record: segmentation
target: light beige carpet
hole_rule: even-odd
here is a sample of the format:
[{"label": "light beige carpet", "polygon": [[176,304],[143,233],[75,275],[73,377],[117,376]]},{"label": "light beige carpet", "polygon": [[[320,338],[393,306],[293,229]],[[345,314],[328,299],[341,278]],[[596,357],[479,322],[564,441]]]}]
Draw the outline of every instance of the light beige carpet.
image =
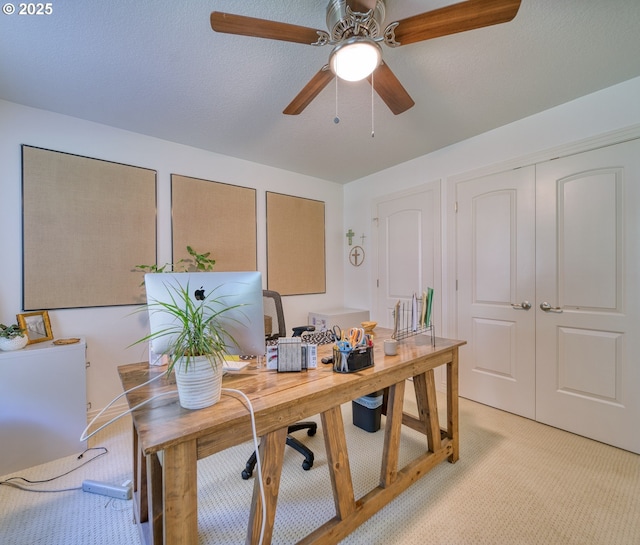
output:
[{"label": "light beige carpet", "polygon": [[[488,545],[583,545],[587,544],[640,545],[640,456],[626,452],[463,399],[461,403],[461,459],[455,464],[443,463],[346,538],[343,544]],[[139,541],[136,527],[132,523],[131,502],[75,491],[56,493],[33,493],[0,485],[0,543],[4,545],[137,545]],[[199,462],[199,521],[200,543],[244,544],[253,481],[243,481],[239,475],[252,448],[248,443]],[[313,438],[300,434],[316,453],[316,463],[309,472],[302,471],[300,455],[287,447],[273,543],[290,545],[334,515],[333,504],[321,431]],[[97,435],[93,444],[108,447],[109,454],[60,479],[33,488],[56,489],[79,486],[85,478],[120,484],[131,477],[130,422],[124,419]],[[369,433],[351,425],[351,404],[346,404],[343,409],[356,498],[377,484],[382,433]],[[81,462],[72,456],[17,473],[31,480],[46,479],[70,470]],[[410,431],[403,441],[402,452],[404,459],[424,444],[423,438]]]}]

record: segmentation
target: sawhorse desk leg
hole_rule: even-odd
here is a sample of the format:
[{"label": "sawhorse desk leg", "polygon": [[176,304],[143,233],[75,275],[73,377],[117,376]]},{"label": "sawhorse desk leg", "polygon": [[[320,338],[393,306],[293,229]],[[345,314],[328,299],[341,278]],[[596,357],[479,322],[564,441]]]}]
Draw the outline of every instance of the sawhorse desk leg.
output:
[{"label": "sawhorse desk leg", "polygon": [[451,440],[452,448],[452,452],[448,459],[450,463],[455,463],[459,458],[459,416],[458,365],[458,348],[453,351],[451,362],[447,364],[447,437]]},{"label": "sawhorse desk leg", "polygon": [[[252,505],[249,520],[249,524],[246,541],[246,545],[257,545],[260,541],[260,535],[264,525],[264,537],[262,543],[267,544],[271,543],[279,490],[287,433],[287,428],[283,428],[270,433],[262,437],[259,450],[261,465],[262,481],[265,498],[264,505],[260,490],[260,475],[256,473],[254,485]],[[263,504],[265,513],[263,517]]]}]

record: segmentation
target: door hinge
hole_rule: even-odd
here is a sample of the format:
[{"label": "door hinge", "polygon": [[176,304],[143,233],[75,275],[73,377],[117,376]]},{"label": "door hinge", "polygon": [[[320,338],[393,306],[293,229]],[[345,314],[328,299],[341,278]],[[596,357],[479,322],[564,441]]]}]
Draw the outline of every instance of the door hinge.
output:
[{"label": "door hinge", "polygon": [[455,284],[455,291],[458,291],[458,279],[456,279]]},{"label": "door hinge", "polygon": [[457,213],[458,211],[458,205],[457,200],[454,204],[454,212]]}]

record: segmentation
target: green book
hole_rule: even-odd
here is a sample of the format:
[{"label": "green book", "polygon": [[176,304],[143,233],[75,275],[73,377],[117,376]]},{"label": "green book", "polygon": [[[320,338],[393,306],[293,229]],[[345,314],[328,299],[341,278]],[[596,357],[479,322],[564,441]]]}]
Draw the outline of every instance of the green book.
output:
[{"label": "green book", "polygon": [[433,288],[427,288],[427,310],[425,320],[425,327],[429,327],[431,324],[431,318],[433,298]]}]

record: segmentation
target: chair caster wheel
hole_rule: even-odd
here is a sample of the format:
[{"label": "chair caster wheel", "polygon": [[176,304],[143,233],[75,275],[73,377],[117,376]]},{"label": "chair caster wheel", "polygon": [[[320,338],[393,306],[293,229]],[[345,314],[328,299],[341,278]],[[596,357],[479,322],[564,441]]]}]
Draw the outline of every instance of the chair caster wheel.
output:
[{"label": "chair caster wheel", "polygon": [[241,475],[243,480],[247,480],[252,476],[252,472],[246,469],[242,471]]},{"label": "chair caster wheel", "polygon": [[312,428],[309,428],[307,432],[308,436],[314,436],[316,433],[316,429]]},{"label": "chair caster wheel", "polygon": [[310,470],[313,464],[313,462],[310,462],[306,460],[304,460],[302,464],[302,468],[306,471]]}]

